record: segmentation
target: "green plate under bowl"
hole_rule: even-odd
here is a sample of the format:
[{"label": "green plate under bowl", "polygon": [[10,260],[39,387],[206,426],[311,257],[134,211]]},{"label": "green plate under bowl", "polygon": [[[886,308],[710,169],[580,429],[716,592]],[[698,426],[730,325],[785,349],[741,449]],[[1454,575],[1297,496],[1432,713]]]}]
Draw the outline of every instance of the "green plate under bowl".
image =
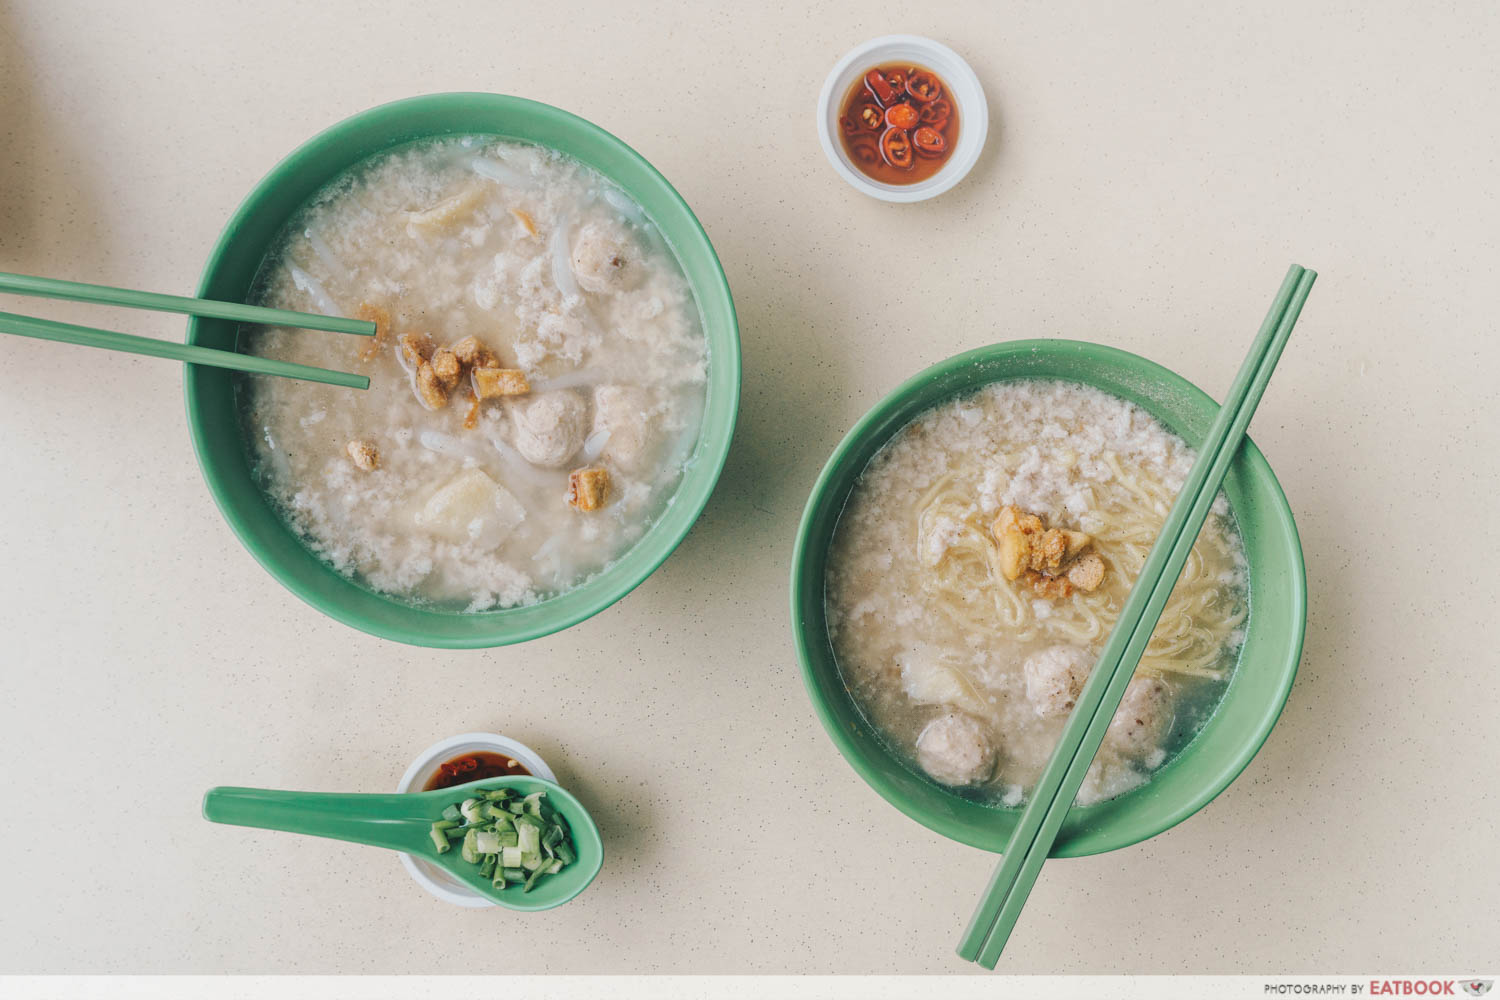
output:
[{"label": "green plate under bowl", "polygon": [[[454,93],[417,97],[377,107],[336,124],[292,152],[255,187],[228,224],[208,260],[196,294],[203,298],[244,302],[264,256],[287,221],[323,186],[365,158],[406,142],[445,135],[482,134],[548,147],[572,156],[605,176],[643,207],[677,257],[697,301],[709,350],[708,382],[701,434],[675,496],[644,536],[616,562],[579,587],[532,606],[478,613],[463,613],[416,606],[376,593],[337,573],[306,548],[275,511],[253,479],[236,405],[233,375],[219,369],[185,366],[186,407],[193,445],[210,492],[235,534],[260,564],[297,596],[331,617],[365,632],[406,643],[449,648],[489,647],[524,641],[569,627],[612,605],[648,577],[682,541],[708,501],[727,456],[737,414],[741,367],[737,322],[729,287],[712,245],[685,201],[646,160],[613,135],[566,111],[517,97],[478,93]],[[194,317],[188,323],[187,343],[235,350],[238,324]]]},{"label": "green plate under bowl", "polygon": [[[824,583],[830,540],[853,485],[872,457],[907,423],[930,408],[995,382],[1019,379],[1059,379],[1085,383],[1140,405],[1193,445],[1201,443],[1219,407],[1209,396],[1180,376],[1142,357],[1101,345],[1065,340],[1030,340],[983,347],[943,361],[903,383],[860,420],[837,447],[814,486],[798,531],[791,575],[792,626],[806,687],[818,716],[842,754],[866,782],[901,811],[944,836],[998,853],[1006,844],[1021,812],[970,801],[913,772],[889,750],[854,702],[837,668],[825,618]],[[1243,650],[1219,706],[1197,735],[1143,785],[1115,798],[1070,811],[1052,850],[1053,857],[1083,856],[1121,848],[1158,834],[1201,809],[1235,779],[1266,740],[1288,697],[1300,658],[1306,618],[1306,579],[1298,534],[1283,491],[1260,450],[1247,437],[1223,485],[1243,537],[1249,565],[1250,612]]]}]

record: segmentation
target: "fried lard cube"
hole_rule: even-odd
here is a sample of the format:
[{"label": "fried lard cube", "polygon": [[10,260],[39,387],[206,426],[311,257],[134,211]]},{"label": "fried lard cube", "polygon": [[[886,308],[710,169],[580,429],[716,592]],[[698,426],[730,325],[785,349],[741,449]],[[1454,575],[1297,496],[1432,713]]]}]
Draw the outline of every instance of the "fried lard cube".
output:
[{"label": "fried lard cube", "polygon": [[470,367],[493,367],[498,363],[490,350],[473,336],[467,336],[453,344],[450,349],[462,365]]},{"label": "fried lard cube", "polygon": [[373,471],[379,467],[379,452],[371,442],[356,439],[348,442],[346,449],[351,460],[356,467],[365,471]]},{"label": "fried lard cube", "polygon": [[607,470],[600,467],[589,467],[570,472],[567,500],[570,505],[581,511],[593,511],[603,506],[608,500],[610,485],[610,478]]},{"label": "fried lard cube", "polygon": [[1093,591],[1102,583],[1105,567],[1102,557],[1090,550],[1094,540],[1086,533],[1064,529],[1047,528],[1039,516],[1008,505],[1002,508],[990,530],[998,546],[1001,572],[1009,580],[1024,579],[1042,598],[1055,599],[1068,597],[1077,589]]},{"label": "fried lard cube", "polygon": [[458,384],[463,372],[463,366],[454,352],[447,348],[439,348],[432,355],[429,361],[438,381],[446,391],[451,392]]},{"label": "fried lard cube", "polygon": [[484,399],[507,396],[523,395],[529,393],[530,387],[524,372],[518,369],[508,369],[496,367],[475,367],[472,372],[474,389],[479,398]]}]

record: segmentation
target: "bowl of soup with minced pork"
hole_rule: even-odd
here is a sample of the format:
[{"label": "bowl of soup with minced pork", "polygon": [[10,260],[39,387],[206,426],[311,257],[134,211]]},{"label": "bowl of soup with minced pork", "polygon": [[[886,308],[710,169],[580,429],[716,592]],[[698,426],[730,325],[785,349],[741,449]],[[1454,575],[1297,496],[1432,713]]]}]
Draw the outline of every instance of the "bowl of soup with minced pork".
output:
[{"label": "bowl of soup with minced pork", "polygon": [[252,193],[226,230],[206,269],[200,295],[372,321],[373,338],[194,319],[189,341],[369,376],[366,390],[189,368],[186,393],[195,446],[211,490],[239,538],[273,575],[313,606],[359,629],[408,643],[462,647],[519,642],[575,623],[616,601],[652,572],[684,536],[708,498],[727,452],[739,394],[739,348],[732,302],[714,251],[686,204],[650,165],[613,136],[559,109],[499,95],[454,94],[412,99],[366,112],[331,128],[289,156]]},{"label": "bowl of soup with minced pork", "polygon": [[[846,435],[816,483],[799,531],[793,569],[793,630],[813,707],[844,756],[879,793],[914,818],[955,839],[994,850],[1002,849],[1110,632],[1216,410],[1212,400],[1180,377],[1140,357],[1097,345],[1066,341],[1020,341],[972,351],[920,373],[881,402]],[[1264,456],[1248,441],[1240,451],[1057,841],[1057,855],[1097,853],[1149,837],[1191,814],[1227,786],[1264,741],[1287,696],[1299,657],[1306,608],[1301,553],[1288,505]]]}]

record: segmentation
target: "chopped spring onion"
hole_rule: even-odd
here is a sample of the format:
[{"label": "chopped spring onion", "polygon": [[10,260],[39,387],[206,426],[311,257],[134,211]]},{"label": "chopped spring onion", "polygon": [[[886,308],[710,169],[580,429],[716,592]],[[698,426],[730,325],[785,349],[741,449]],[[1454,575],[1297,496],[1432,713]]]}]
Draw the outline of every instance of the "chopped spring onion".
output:
[{"label": "chopped spring onion", "polygon": [[477,848],[478,831],[471,826],[467,831],[463,840],[461,851],[461,855],[464,861],[471,864],[479,864],[479,854]]},{"label": "chopped spring onion", "polygon": [[433,824],[429,833],[439,855],[450,850],[452,840],[461,840],[461,856],[466,863],[478,866],[478,874],[500,890],[516,883],[527,893],[545,876],[555,874],[578,859],[566,822],[546,800],[544,791],[517,798],[511,789],[482,790],[443,809],[442,818]]},{"label": "chopped spring onion", "polygon": [[458,824],[454,821],[445,819],[434,823],[430,831],[430,835],[439,854],[445,853],[451,849],[448,839],[451,835],[450,830]]}]

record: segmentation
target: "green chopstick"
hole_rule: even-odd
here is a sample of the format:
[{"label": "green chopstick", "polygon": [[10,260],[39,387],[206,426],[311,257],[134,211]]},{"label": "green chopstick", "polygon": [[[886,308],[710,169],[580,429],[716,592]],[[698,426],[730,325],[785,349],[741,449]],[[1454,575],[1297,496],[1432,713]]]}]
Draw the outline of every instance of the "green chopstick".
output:
[{"label": "green chopstick", "polygon": [[149,356],[168,358],[195,364],[360,389],[368,389],[370,379],[365,376],[194,345],[190,345],[7,313],[0,313],[0,332],[46,340]]},{"label": "green chopstick", "polygon": [[[264,325],[295,327],[373,337],[376,331],[374,322],[368,321],[110,287],[63,280],[0,272],[0,292],[178,313]],[[0,332],[127,353],[166,358],[220,368],[367,390],[369,377],[194,345],[189,345],[9,313],[0,313]]]},{"label": "green chopstick", "polygon": [[130,308],[178,313],[273,326],[284,326],[366,336],[375,335],[375,324],[369,321],[253,306],[245,304],[192,298],[40,277],[0,272],[0,292],[111,305]]},{"label": "green chopstick", "polygon": [[1174,504],[1071,716],[957,950],[960,956],[993,970],[1087,772],[1193,546],[1316,277],[1317,273],[1292,265]]}]

